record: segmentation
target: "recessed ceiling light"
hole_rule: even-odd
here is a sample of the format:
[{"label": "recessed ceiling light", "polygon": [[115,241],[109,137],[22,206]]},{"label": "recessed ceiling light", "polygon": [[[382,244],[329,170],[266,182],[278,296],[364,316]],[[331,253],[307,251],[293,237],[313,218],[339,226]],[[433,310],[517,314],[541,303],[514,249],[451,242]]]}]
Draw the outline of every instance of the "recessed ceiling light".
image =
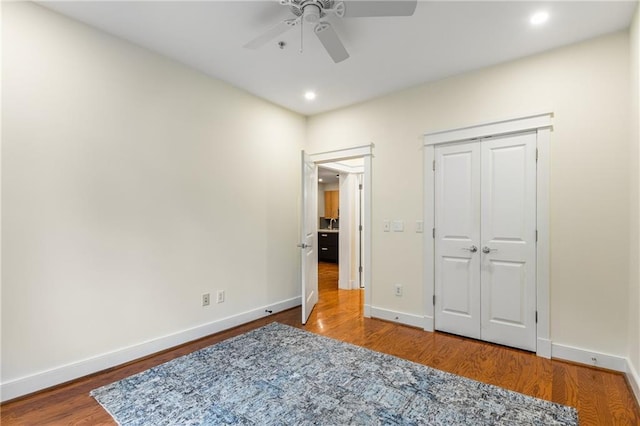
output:
[{"label": "recessed ceiling light", "polygon": [[323,179],[321,178],[318,179],[319,182],[323,182]]},{"label": "recessed ceiling light", "polygon": [[540,11],[533,14],[530,19],[530,23],[533,25],[540,25],[544,23],[549,19],[549,15],[548,12],[544,11]]},{"label": "recessed ceiling light", "polygon": [[305,99],[310,100],[314,100],[316,97],[316,93],[312,91],[307,91],[304,95]]}]

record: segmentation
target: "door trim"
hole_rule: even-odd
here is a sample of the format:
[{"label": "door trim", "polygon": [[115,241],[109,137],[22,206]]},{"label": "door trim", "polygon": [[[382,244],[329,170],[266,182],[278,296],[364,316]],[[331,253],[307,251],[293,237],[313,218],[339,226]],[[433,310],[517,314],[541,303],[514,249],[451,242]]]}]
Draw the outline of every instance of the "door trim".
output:
[{"label": "door trim", "polygon": [[363,182],[363,207],[364,213],[362,254],[363,258],[364,300],[363,313],[364,317],[371,318],[371,285],[372,279],[371,268],[371,226],[372,222],[371,218],[372,198],[372,180],[371,175],[373,151],[374,145],[370,144],[368,145],[360,146],[313,154],[310,155],[312,161],[319,165],[320,164],[356,158],[363,158],[364,165]]},{"label": "door trim", "polygon": [[458,142],[527,131],[536,131],[538,155],[536,179],[537,183],[536,206],[538,239],[536,250],[537,265],[536,304],[538,319],[536,330],[536,355],[546,358],[551,358],[549,282],[549,184],[550,133],[552,129],[553,112],[537,114],[454,129],[426,133],[423,140],[424,154],[424,222],[425,230],[423,242],[424,246],[424,293],[425,331],[434,331],[434,323],[435,313],[433,303],[435,291],[434,267],[435,241],[430,230],[435,227],[434,209],[435,205],[434,176],[432,165],[435,159],[434,150],[435,145]]}]

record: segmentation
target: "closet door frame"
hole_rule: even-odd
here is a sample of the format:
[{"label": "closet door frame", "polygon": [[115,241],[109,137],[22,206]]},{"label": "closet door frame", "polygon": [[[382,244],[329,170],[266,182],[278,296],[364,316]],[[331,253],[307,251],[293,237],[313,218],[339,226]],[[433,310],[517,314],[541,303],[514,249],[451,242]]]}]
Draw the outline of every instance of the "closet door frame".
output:
[{"label": "closet door frame", "polygon": [[426,331],[434,331],[435,312],[434,307],[435,283],[434,265],[435,255],[435,241],[432,230],[435,226],[434,214],[435,204],[435,179],[434,166],[436,145],[475,140],[496,136],[532,131],[536,131],[537,153],[536,225],[538,236],[536,251],[536,308],[537,314],[536,337],[536,355],[546,358],[551,358],[549,291],[549,162],[550,136],[553,113],[546,112],[538,114],[454,129],[425,133],[423,141],[424,149],[424,225],[425,231],[423,240],[424,246],[424,322]]}]

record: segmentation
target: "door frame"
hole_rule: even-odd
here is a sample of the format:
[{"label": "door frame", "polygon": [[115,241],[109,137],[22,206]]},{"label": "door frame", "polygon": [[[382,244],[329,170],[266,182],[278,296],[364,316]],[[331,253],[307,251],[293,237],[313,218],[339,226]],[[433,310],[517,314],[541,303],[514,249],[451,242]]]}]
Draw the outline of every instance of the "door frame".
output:
[{"label": "door frame", "polygon": [[358,158],[362,158],[364,163],[363,182],[363,209],[364,223],[362,251],[363,260],[364,296],[363,316],[369,318],[371,317],[371,241],[371,224],[372,190],[371,186],[372,182],[371,173],[373,152],[374,144],[360,146],[312,154],[310,154],[311,160],[318,165]]},{"label": "door frame", "polygon": [[[423,141],[424,153],[424,222],[426,230],[435,228],[435,200],[433,164],[435,160],[434,149],[436,145],[475,140],[495,136],[532,131],[536,131],[537,140],[536,215],[538,237],[536,249],[536,309],[537,313],[536,340],[536,355],[546,358],[551,358],[549,281],[549,183],[550,133],[552,129],[553,112],[542,113],[448,130],[425,133]],[[425,232],[423,241],[424,247],[424,293],[425,331],[435,331],[435,315],[433,302],[435,293],[435,277],[434,272],[435,240],[432,232]]]}]

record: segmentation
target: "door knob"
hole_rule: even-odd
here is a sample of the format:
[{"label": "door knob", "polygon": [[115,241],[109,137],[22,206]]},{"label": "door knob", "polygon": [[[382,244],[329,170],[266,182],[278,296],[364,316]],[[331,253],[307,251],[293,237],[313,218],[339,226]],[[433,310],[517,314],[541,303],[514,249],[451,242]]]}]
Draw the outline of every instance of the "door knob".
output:
[{"label": "door knob", "polygon": [[463,250],[467,250],[471,252],[472,253],[473,253],[477,252],[478,248],[474,245],[470,246],[472,247],[466,248],[462,248]]},{"label": "door knob", "polygon": [[486,246],[482,248],[482,252],[486,254],[487,254],[493,251],[497,251],[497,249],[490,249],[490,248]]}]

